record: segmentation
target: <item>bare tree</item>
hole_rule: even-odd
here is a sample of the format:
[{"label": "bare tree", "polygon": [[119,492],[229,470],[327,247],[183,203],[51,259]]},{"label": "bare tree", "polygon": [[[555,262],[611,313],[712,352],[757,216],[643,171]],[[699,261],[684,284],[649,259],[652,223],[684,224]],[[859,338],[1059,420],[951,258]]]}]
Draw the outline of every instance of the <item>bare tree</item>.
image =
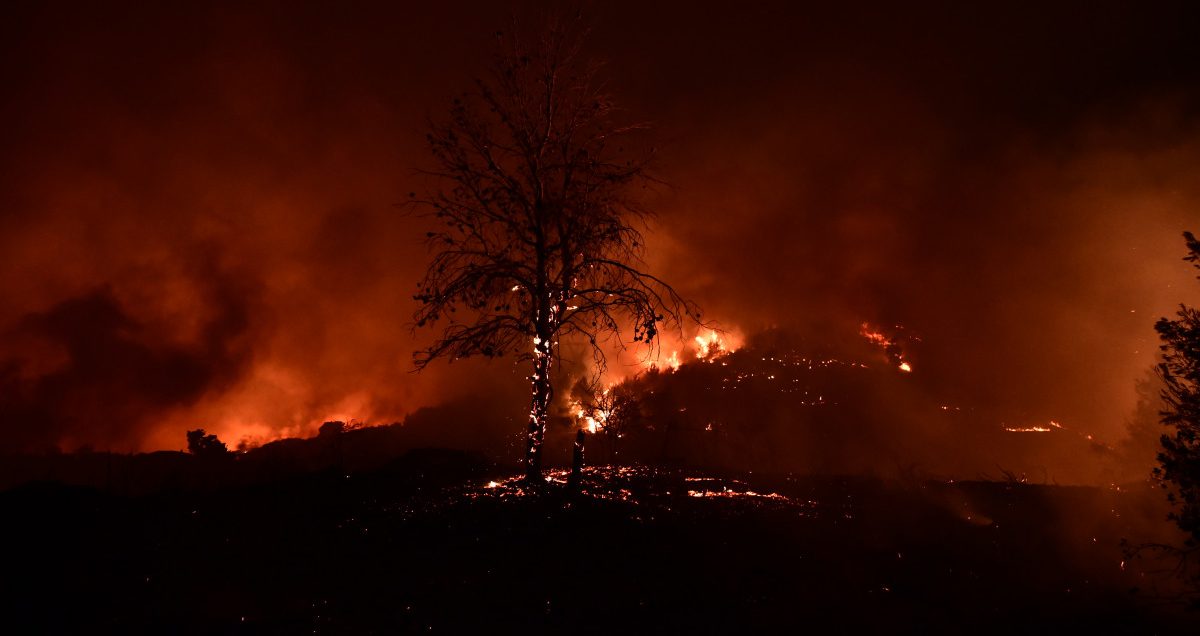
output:
[{"label": "bare tree", "polygon": [[432,124],[427,138],[437,168],[429,172],[438,183],[429,194],[412,200],[422,214],[437,220],[437,229],[426,234],[433,256],[415,298],[422,303],[414,316],[417,326],[445,322],[437,342],[413,355],[418,370],[436,359],[513,354],[532,363],[531,394],[524,465],[528,480],[541,480],[541,451],[553,389],[551,371],[560,360],[562,339],[577,338],[590,345],[597,368],[604,368],[606,347],[624,347],[630,339],[656,348],[661,325],[681,325],[684,317],[699,321],[699,310],[661,279],[644,271],[642,234],[649,214],[628,195],[632,186],[653,180],[646,173],[651,152],[633,150],[631,135],[647,128],[641,124],[616,124],[616,110],[598,75],[599,65],[580,59],[578,29],[552,22],[535,40],[523,41],[517,33],[498,34],[499,54],[490,75],[453,102],[446,122]]}]

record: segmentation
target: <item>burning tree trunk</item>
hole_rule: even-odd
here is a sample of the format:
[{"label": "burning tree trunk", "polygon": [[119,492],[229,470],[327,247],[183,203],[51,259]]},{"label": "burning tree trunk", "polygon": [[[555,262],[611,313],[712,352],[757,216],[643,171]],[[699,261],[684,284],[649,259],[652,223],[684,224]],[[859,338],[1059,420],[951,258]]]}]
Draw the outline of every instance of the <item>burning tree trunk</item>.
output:
[{"label": "burning tree trunk", "polygon": [[526,478],[529,482],[542,481],[542,449],[549,408],[553,393],[550,379],[551,359],[549,341],[540,339],[535,345],[533,373],[530,379],[532,388],[532,400],[527,435],[527,441],[524,462]]}]

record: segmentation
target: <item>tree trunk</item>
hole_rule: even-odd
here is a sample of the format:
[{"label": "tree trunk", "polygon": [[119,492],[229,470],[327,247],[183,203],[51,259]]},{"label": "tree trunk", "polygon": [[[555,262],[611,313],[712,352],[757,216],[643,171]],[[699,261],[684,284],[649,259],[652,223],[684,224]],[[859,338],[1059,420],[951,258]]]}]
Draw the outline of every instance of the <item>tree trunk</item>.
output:
[{"label": "tree trunk", "polygon": [[584,432],[581,428],[577,432],[573,448],[572,467],[571,473],[568,482],[568,488],[575,489],[580,486],[582,479],[582,471],[584,463],[584,454],[586,437]]},{"label": "tree trunk", "polygon": [[542,476],[542,447],[551,397],[549,342],[543,340],[536,345],[531,380],[532,394],[530,415],[527,433],[527,443],[524,463],[526,480],[532,483],[540,483],[544,480]]}]

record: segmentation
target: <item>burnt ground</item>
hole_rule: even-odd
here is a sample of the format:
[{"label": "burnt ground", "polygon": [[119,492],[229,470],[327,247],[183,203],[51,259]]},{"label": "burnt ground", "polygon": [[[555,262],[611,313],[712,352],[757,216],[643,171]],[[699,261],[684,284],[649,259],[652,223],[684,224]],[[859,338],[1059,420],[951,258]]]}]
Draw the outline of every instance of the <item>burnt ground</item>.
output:
[{"label": "burnt ground", "polygon": [[1164,564],[1147,559],[1125,560],[1119,541],[1144,537],[1147,520],[1166,525],[1153,497],[1112,488],[1081,488],[989,482],[885,482],[868,478],[725,475],[682,469],[593,469],[581,494],[571,495],[555,480],[544,492],[526,492],[503,471],[465,454],[422,450],[371,471],[324,470],[257,484],[172,490],[134,496],[48,483],[28,484],[0,493],[5,553],[2,591],[9,633],[229,634],[558,633],[778,633],[792,631],[904,633],[1196,633],[1200,618],[1166,599],[1169,580],[1148,572]]}]

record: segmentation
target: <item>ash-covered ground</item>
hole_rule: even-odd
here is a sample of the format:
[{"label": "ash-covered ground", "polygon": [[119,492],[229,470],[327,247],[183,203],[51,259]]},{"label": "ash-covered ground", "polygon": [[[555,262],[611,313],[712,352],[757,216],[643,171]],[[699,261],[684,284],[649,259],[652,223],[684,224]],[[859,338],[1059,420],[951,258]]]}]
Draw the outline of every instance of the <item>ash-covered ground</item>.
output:
[{"label": "ash-covered ground", "polygon": [[[1161,493],[1140,489],[1032,485],[1013,482],[962,482],[722,473],[686,468],[592,467],[577,493],[566,490],[564,470],[551,470],[548,488],[531,492],[504,470],[470,454],[422,449],[375,469],[302,471],[264,480],[205,487],[200,479],[142,495],[119,495],[101,489],[35,482],[0,493],[6,556],[3,596],[10,633],[301,634],[472,633],[777,633],[800,630],[851,633],[1195,633],[1199,617],[1170,601],[1177,590],[1161,558],[1127,556],[1120,543],[1177,540],[1165,520]],[[184,458],[192,475],[211,468],[203,458]]]}]

